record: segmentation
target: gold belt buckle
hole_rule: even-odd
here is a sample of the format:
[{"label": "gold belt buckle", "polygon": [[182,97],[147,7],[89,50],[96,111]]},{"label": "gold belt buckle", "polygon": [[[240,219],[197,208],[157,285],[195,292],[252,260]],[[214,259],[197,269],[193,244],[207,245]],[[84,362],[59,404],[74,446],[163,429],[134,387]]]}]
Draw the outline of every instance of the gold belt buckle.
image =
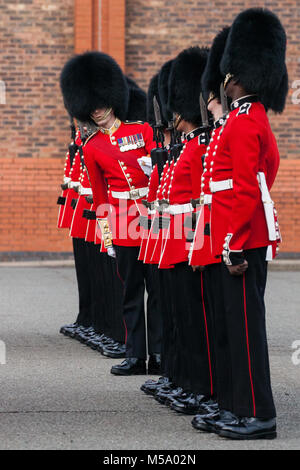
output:
[{"label": "gold belt buckle", "polygon": [[205,196],[203,195],[201,195],[200,198],[200,205],[204,205],[205,200]]}]

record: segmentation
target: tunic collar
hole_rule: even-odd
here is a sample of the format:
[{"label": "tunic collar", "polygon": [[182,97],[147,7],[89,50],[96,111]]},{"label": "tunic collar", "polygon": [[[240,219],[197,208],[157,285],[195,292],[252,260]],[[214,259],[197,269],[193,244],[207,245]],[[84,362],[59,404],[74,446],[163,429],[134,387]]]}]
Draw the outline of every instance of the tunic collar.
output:
[{"label": "tunic collar", "polygon": [[231,105],[231,110],[233,110],[237,109],[246,103],[252,103],[260,101],[257,95],[248,95],[235,100]]}]

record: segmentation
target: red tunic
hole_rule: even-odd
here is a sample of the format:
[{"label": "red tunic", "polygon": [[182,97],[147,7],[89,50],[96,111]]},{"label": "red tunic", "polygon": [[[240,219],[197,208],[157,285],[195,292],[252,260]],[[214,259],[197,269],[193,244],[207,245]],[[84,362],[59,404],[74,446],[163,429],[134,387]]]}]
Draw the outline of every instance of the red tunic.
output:
[{"label": "red tunic", "polygon": [[[57,226],[59,228],[63,228],[62,225],[62,221],[65,208],[66,198],[69,190],[67,189],[66,189],[62,191],[61,196],[65,200],[64,204],[59,205],[58,217]],[[71,167],[70,162],[70,155],[68,150],[66,157],[66,159],[64,167],[64,177],[63,182],[66,184],[69,180],[69,175]]]},{"label": "red tunic", "polygon": [[[211,224],[211,204],[201,202],[203,203],[196,209],[197,219],[197,223],[193,242],[190,248],[189,260],[191,266],[204,266],[221,262],[221,258],[216,258],[212,253],[212,249],[211,232],[210,228]],[[215,123],[215,129],[213,130],[209,144],[206,150],[204,165],[204,172],[201,178],[201,185],[198,189],[198,194],[195,195],[194,199],[200,198],[200,193],[211,196],[210,185],[209,187],[210,173],[206,170],[212,165],[210,165],[214,158],[213,154],[215,150],[215,146],[219,141],[220,132],[225,121],[223,117]]]},{"label": "red tunic", "polygon": [[[84,210],[90,210],[91,204],[87,202],[86,197],[87,194],[80,194],[74,212],[71,226],[70,231],[70,236],[76,238],[81,238],[85,239],[88,222],[87,218],[83,217]],[[86,169],[81,162],[81,174],[79,178],[79,181],[81,185],[80,189],[81,193],[87,192],[87,190],[91,190],[90,184],[88,176]]]},{"label": "red tunic", "polygon": [[[72,219],[74,214],[74,210],[71,204],[73,199],[78,200],[78,194],[73,189],[69,188],[66,194],[66,200],[62,217],[61,222],[61,228],[70,228],[72,223]],[[71,182],[79,182],[80,172],[80,159],[79,152],[77,152],[74,159],[72,167],[69,173],[69,177],[71,178]]]},{"label": "red tunic", "polygon": [[211,225],[212,237],[212,250],[214,255],[218,256],[222,254],[225,237],[230,234],[229,248],[231,252],[268,246],[270,243],[265,214],[257,177],[258,172],[264,172],[268,188],[272,188],[279,166],[279,154],[275,138],[273,134],[263,105],[250,97],[241,99],[233,103],[234,109],[228,116],[225,124],[220,132],[220,138],[213,154],[214,158],[206,168],[205,178],[213,182],[232,179],[234,188],[213,193],[212,200]]},{"label": "red tunic", "polygon": [[[138,258],[139,260],[144,261],[146,248],[150,231],[146,225],[152,222],[153,216],[150,209],[143,208],[144,213],[142,214],[144,218],[144,227],[141,227],[141,243],[140,250]],[[147,202],[152,204],[156,200],[156,196],[159,184],[159,178],[157,165],[155,165],[150,176],[149,180]]]},{"label": "red tunic", "polygon": [[[94,201],[97,208],[97,217],[104,219],[109,216],[113,237],[114,244],[122,246],[140,246],[141,241],[139,223],[140,205],[145,196],[135,200],[127,200],[112,196],[112,192],[126,192],[140,188],[147,188],[149,180],[138,164],[137,159],[149,154],[154,146],[152,128],[146,123],[125,123],[121,124],[112,136],[103,134],[100,130],[88,139],[84,147],[85,160],[88,170],[92,186]],[[125,142],[133,144],[135,138],[141,138],[142,146],[135,149],[128,148],[128,144],[124,147]],[[118,149],[118,145],[126,150],[122,153]],[[113,158],[118,153],[120,158]],[[114,150],[109,153],[109,147]]]},{"label": "red tunic", "polygon": [[[146,244],[144,256],[144,262],[147,264],[158,264],[161,255],[162,247],[162,238],[163,232],[159,228],[159,221],[160,215],[157,209],[154,215],[153,213],[151,227],[148,235],[148,239]],[[165,164],[161,176],[159,185],[158,185],[156,193],[155,200],[157,202],[167,198],[167,191],[172,170],[174,164],[173,160],[170,165],[168,161]]]},{"label": "red tunic", "polygon": [[[90,242],[95,242],[96,221],[97,220],[92,219],[88,219],[85,237],[85,241]],[[95,206],[93,203],[90,208],[90,211],[92,212],[94,211],[95,213]]]},{"label": "red tunic", "polygon": [[187,218],[191,221],[193,210],[190,203],[191,199],[195,199],[199,193],[201,184],[201,177],[203,169],[202,162],[202,158],[206,150],[206,138],[204,133],[200,135],[195,131],[187,136],[187,140],[180,155],[173,168],[168,191],[168,199],[171,206],[182,205],[190,205],[191,209],[187,212],[175,215],[171,214],[168,235],[166,239],[161,257],[159,266],[162,267],[188,261],[190,242],[187,242],[187,236],[192,227],[186,227]]}]

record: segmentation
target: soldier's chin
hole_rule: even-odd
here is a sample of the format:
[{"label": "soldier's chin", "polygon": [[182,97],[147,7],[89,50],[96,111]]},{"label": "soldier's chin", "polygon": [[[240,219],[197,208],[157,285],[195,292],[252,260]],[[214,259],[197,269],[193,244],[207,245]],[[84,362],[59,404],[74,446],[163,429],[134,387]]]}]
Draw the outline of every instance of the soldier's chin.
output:
[{"label": "soldier's chin", "polygon": [[94,117],[94,122],[100,127],[105,127],[105,125],[108,121],[108,119],[107,118],[103,119],[98,119],[100,118],[95,119]]}]

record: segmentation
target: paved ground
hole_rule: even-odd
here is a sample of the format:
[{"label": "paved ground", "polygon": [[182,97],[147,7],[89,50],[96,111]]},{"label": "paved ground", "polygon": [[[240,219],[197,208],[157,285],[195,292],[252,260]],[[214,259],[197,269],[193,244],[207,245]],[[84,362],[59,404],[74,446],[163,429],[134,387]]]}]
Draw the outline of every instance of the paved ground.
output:
[{"label": "paved ground", "polygon": [[7,365],[0,365],[0,449],[157,449],[161,450],[228,449],[300,449],[300,365],[296,366],[292,363],[292,343],[300,338],[299,306],[300,302],[300,272],[271,272],[267,294],[268,320],[273,384],[278,413],[279,438],[275,441],[238,443],[222,440],[215,436],[198,433],[192,429],[189,417],[182,417],[161,406],[138,390],[143,377],[119,378],[110,375],[109,370],[114,361],[106,359],[73,340],[68,339],[58,334],[60,324],[74,321],[77,303],[73,268],[18,268],[0,267],[0,339],[7,344]]}]

